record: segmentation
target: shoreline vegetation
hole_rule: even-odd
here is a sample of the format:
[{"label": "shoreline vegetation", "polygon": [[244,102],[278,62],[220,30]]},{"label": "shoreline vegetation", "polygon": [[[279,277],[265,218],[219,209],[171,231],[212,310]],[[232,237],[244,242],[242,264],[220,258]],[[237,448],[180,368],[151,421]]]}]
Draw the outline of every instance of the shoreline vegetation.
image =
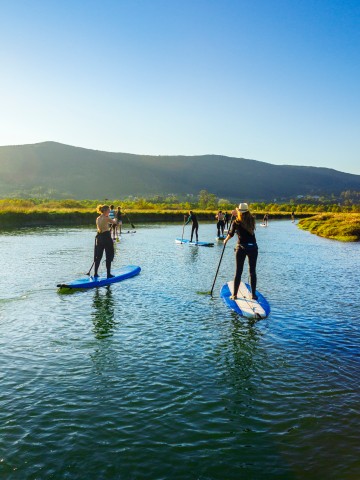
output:
[{"label": "shoreline vegetation", "polygon": [[[351,207],[347,206],[317,204],[268,204],[255,202],[250,204],[251,212],[257,217],[257,221],[262,221],[263,214],[268,213],[270,219],[291,219],[291,212],[294,211],[300,228],[323,237],[343,241],[360,241],[360,206],[355,205]],[[93,225],[97,216],[96,208],[100,201],[92,200],[72,200],[12,199],[0,199],[0,229],[59,225],[63,226],[82,225]],[[120,205],[125,214],[123,218],[123,223],[126,229],[130,222],[134,223],[181,222],[190,209],[196,213],[200,221],[215,221],[215,215],[219,209],[230,212],[236,206],[232,203],[217,205],[201,205],[194,203],[152,203],[142,198],[135,201],[106,200],[106,203]]]},{"label": "shoreline vegetation", "polygon": [[321,214],[300,220],[298,224],[299,228],[309,231],[309,232],[325,238],[346,242],[355,242],[360,241],[360,213],[335,213],[331,214]]}]

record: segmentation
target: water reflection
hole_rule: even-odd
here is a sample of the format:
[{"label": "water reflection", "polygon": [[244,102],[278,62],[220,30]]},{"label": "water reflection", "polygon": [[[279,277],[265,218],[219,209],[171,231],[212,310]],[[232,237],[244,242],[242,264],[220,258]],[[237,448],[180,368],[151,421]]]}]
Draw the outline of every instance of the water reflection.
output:
[{"label": "water reflection", "polygon": [[199,254],[199,248],[201,247],[190,247],[190,260],[195,263],[197,261]]},{"label": "water reflection", "polygon": [[106,287],[101,289],[100,288],[95,290],[93,301],[93,310],[92,314],[94,326],[93,330],[96,338],[99,339],[105,338],[113,335],[113,331],[116,325],[116,322],[114,316],[114,309],[115,309],[113,296],[110,285]]},{"label": "water reflection", "polygon": [[234,371],[237,372],[241,371],[245,374],[246,378],[249,378],[254,368],[254,356],[256,352],[260,338],[260,332],[257,328],[257,320],[249,320],[241,319],[239,322],[239,316],[234,312],[232,312],[233,320],[233,328],[231,334],[231,338],[229,342],[229,346],[232,356]]},{"label": "water reflection", "polygon": [[259,371],[257,352],[261,336],[260,330],[258,329],[256,320],[239,319],[239,317],[236,313],[232,312],[232,328],[227,339],[226,344],[221,348],[225,348],[225,354],[223,351],[223,357],[226,367],[226,372],[227,380],[235,389],[237,393],[254,396],[256,388],[256,382],[254,378],[258,375]]}]

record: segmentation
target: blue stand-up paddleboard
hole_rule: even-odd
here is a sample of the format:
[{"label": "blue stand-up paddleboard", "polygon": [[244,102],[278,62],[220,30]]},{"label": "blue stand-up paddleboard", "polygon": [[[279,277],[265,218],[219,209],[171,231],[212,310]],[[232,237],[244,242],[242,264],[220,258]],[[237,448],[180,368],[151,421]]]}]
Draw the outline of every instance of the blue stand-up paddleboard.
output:
[{"label": "blue stand-up paddleboard", "polygon": [[215,237],[217,241],[221,241],[225,240],[226,236],[227,235],[221,235],[216,237]]},{"label": "blue stand-up paddleboard", "polygon": [[108,285],[119,282],[139,274],[141,270],[140,266],[128,265],[115,270],[111,273],[115,276],[111,278],[107,278],[106,273],[100,274],[100,276],[96,278],[92,276],[88,276],[75,280],[61,284],[56,285],[63,289],[87,289],[99,287]]},{"label": "blue stand-up paddleboard", "polygon": [[204,242],[195,241],[191,242],[187,239],[176,238],[175,242],[178,244],[187,244],[191,246],[201,246],[210,247],[214,246],[214,243]]},{"label": "blue stand-up paddleboard", "polygon": [[262,319],[267,317],[270,312],[270,305],[263,295],[256,291],[256,295],[258,296],[258,300],[253,300],[252,298],[251,289],[249,285],[241,281],[236,300],[229,299],[233,291],[234,285],[234,281],[228,281],[221,289],[220,294],[227,306],[237,313],[244,317],[251,319]]}]

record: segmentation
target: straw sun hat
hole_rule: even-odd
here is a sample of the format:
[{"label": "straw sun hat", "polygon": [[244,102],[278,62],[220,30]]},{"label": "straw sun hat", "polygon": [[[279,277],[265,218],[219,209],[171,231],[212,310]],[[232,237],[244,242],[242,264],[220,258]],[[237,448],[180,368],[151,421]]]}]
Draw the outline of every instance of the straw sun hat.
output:
[{"label": "straw sun hat", "polygon": [[240,203],[237,209],[237,210],[241,212],[245,212],[249,210],[248,205],[247,203]]}]

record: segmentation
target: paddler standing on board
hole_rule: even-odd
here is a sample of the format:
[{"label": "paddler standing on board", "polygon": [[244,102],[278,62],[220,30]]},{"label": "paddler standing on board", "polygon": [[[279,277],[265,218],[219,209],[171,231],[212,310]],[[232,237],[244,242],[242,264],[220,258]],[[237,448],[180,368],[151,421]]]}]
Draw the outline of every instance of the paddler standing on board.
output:
[{"label": "paddler standing on board", "polygon": [[220,235],[224,235],[225,221],[225,216],[221,210],[220,210],[215,217],[217,221],[217,236],[220,237]]},{"label": "paddler standing on board", "polygon": [[[114,205],[110,205],[109,216],[109,217],[111,220],[115,220],[115,214]],[[117,240],[116,239],[116,222],[115,225],[111,225],[113,234],[113,241]]]},{"label": "paddler standing on board", "polygon": [[194,231],[196,236],[196,240],[198,243],[198,230],[199,226],[197,218],[195,214],[190,209],[188,219],[185,224],[185,226],[190,223],[191,220],[192,224],[191,236],[190,243],[191,241],[192,243]]},{"label": "paddler standing on board", "polygon": [[97,231],[95,253],[95,270],[94,277],[98,277],[98,269],[103,255],[104,249],[106,254],[106,262],[107,278],[111,278],[115,277],[111,273],[111,264],[114,258],[114,247],[110,231],[110,225],[116,226],[116,220],[109,217],[110,211],[110,207],[107,205],[99,205],[97,209],[99,215],[96,220]]},{"label": "paddler standing on board", "polygon": [[253,299],[257,301],[256,288],[256,283],[257,279],[256,274],[256,265],[258,253],[258,248],[255,236],[255,220],[249,210],[247,203],[240,203],[238,208],[231,213],[237,218],[232,224],[224,243],[225,245],[234,235],[236,233],[238,237],[238,242],[235,249],[236,269],[234,280],[234,289],[233,294],[230,298],[233,300],[237,299],[237,294],[241,280],[245,258],[248,257],[251,290]]},{"label": "paddler standing on board", "polygon": [[225,212],[224,218],[226,230],[227,229],[229,228],[229,224],[232,217],[232,215],[227,212]]},{"label": "paddler standing on board", "polygon": [[118,239],[121,234],[122,224],[122,216],[121,207],[119,206],[118,205],[117,210],[115,215],[117,222],[117,237]]}]

